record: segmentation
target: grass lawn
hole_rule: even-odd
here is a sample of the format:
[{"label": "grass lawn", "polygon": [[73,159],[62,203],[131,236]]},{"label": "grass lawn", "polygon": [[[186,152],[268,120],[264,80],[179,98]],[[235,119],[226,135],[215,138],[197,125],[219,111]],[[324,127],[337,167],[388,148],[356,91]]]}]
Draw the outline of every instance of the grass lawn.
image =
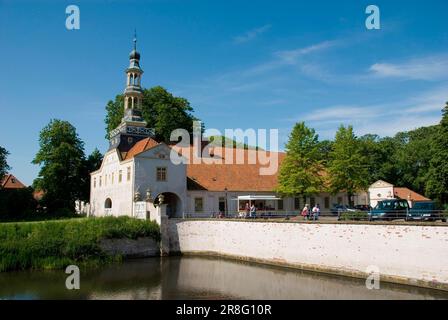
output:
[{"label": "grass lawn", "polygon": [[28,222],[14,222],[0,223],[0,271],[32,269],[54,269],[63,268],[70,264],[75,264],[79,266],[98,266],[109,262],[122,260],[120,256],[109,256],[104,253],[99,246],[100,239],[125,238],[135,239],[139,237],[151,237],[156,240],[160,241],[160,233],[158,225],[154,222],[139,220],[126,217],[106,217],[104,218],[85,218]]}]

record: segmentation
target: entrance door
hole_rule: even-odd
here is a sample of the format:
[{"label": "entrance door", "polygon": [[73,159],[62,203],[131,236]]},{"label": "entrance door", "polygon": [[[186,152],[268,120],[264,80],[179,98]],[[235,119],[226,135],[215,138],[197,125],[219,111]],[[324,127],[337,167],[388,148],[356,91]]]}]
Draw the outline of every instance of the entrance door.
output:
[{"label": "entrance door", "polygon": [[225,212],[225,199],[224,197],[220,197],[219,200],[219,212],[225,213],[223,212]]}]

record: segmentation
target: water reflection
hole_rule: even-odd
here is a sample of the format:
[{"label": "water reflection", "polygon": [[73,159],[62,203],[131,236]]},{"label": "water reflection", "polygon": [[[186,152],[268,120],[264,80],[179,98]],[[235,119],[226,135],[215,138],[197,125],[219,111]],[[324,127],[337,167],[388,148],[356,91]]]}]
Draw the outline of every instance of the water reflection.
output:
[{"label": "water reflection", "polygon": [[0,299],[7,299],[313,299],[448,299],[448,293],[405,286],[382,283],[380,290],[367,290],[362,280],[331,276],[263,265],[217,258],[195,257],[171,257],[161,259],[157,258],[129,261],[120,265],[109,266],[98,270],[81,270],[81,290],[65,290],[66,274],[62,271],[0,273]]}]

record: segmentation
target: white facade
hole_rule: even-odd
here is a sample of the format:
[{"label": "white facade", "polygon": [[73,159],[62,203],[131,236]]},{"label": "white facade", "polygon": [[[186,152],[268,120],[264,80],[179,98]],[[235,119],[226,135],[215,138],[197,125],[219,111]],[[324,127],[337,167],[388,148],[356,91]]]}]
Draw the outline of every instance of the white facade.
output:
[{"label": "white facade", "polygon": [[[120,161],[120,156],[116,149],[107,152],[104,157],[102,164],[99,170],[92,173],[91,174],[90,216],[104,216],[109,215],[118,216],[122,215],[133,216],[132,212],[133,192],[134,163],[133,159],[125,161]],[[106,202],[109,198],[111,201],[111,205],[107,205]]]},{"label": "white facade", "polygon": [[[164,144],[160,144],[121,162],[120,155],[115,148],[105,154],[101,167],[98,171],[91,173],[90,216],[119,216],[123,215],[142,218],[141,209],[142,201],[146,201],[148,190],[154,201],[161,193],[166,197],[164,202],[168,205],[167,214],[171,217],[181,217],[185,215],[203,216],[207,217],[221,213],[235,214],[244,207],[245,203],[237,201],[238,196],[251,195],[275,195],[275,192],[227,191],[187,190],[187,164],[173,164],[169,158],[170,148]],[[289,197],[279,200],[267,200],[262,202],[267,212],[286,213],[300,212],[305,204],[312,205],[319,204],[322,212],[328,212],[336,204],[348,205],[347,195],[343,193],[332,195],[324,193],[312,197],[308,197],[305,202],[302,196],[295,198]],[[366,193],[355,195],[355,204],[368,204],[368,198]],[[158,180],[157,172],[162,167],[165,172],[165,180]],[[156,209],[152,202],[148,202],[147,208],[148,214]]]},{"label": "white facade", "polygon": [[[150,191],[151,196],[154,200],[161,194],[165,195],[167,203],[170,207],[170,197],[177,202],[171,204],[176,209],[175,212],[169,212],[174,216],[181,216],[183,211],[183,206],[186,196],[186,168],[184,164],[174,165],[169,158],[169,153],[170,149],[164,144],[160,145],[145,151],[128,160],[121,161],[120,156],[116,149],[107,152],[104,157],[101,167],[98,171],[91,173],[91,194],[90,198],[91,206],[90,215],[95,216],[119,216],[123,215],[135,217],[135,203],[145,200],[148,191]],[[157,170],[161,168],[164,169],[166,179],[157,181]],[[148,205],[148,210],[151,210],[152,205]],[[136,196],[140,194],[139,198]]]},{"label": "white facade", "polygon": [[375,207],[379,201],[383,200],[392,199],[394,198],[394,186],[391,184],[381,180],[379,180],[373,184],[369,187],[370,205],[373,207]]}]

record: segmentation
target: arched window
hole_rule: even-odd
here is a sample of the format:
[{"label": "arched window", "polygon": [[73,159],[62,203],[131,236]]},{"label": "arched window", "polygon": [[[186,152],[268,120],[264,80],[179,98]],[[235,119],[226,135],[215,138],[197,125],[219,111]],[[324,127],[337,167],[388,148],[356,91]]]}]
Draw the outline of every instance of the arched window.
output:
[{"label": "arched window", "polygon": [[109,198],[107,198],[105,202],[105,208],[107,209],[111,209],[112,207],[112,200]]},{"label": "arched window", "polygon": [[134,79],[133,78],[133,74],[130,74],[130,84],[133,85]]}]

